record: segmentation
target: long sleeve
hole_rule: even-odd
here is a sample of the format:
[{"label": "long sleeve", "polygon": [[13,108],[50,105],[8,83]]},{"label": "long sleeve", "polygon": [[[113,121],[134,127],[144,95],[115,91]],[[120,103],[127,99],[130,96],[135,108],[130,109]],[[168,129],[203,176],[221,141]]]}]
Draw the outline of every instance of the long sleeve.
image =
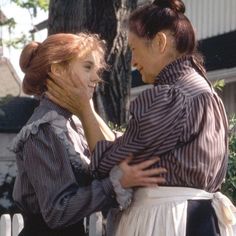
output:
[{"label": "long sleeve", "polygon": [[52,228],[57,228],[73,224],[94,212],[109,206],[112,201],[112,186],[109,179],[105,179],[100,181],[94,180],[88,187],[79,187],[73,172],[71,164],[69,160],[68,153],[64,144],[53,131],[53,129],[48,125],[43,125],[35,135],[30,135],[24,145],[23,153],[25,170],[37,196],[39,206],[43,217],[48,226]]},{"label": "long sleeve", "polygon": [[192,63],[192,59],[187,56],[174,61],[164,68],[156,78],[154,88],[146,90],[141,94],[131,103],[130,110],[130,120],[126,131],[122,137],[113,142],[108,142],[104,141],[97,143],[92,159],[92,169],[95,176],[100,177],[106,176],[110,169],[124,158],[130,153],[134,155],[133,162],[139,162],[156,156],[160,156],[160,162],[155,166],[159,165],[167,169],[166,177],[166,185],[171,186],[186,186],[196,188],[200,188],[210,192],[215,192],[220,188],[227,169],[227,148],[228,144],[227,129],[228,131],[227,119],[222,101],[214,91],[209,81],[198,74],[193,67]]},{"label": "long sleeve", "polygon": [[97,145],[93,154],[92,161],[92,168],[95,174],[99,176],[107,175],[111,168],[118,163],[130,153],[134,154],[134,162],[138,162],[154,156],[152,154],[159,155],[169,151],[177,144],[178,139],[183,127],[183,118],[186,114],[184,109],[185,97],[174,88],[170,88],[170,86],[158,86],[145,91],[131,104],[130,111],[131,116],[126,131],[123,136],[119,138],[114,142],[101,141]]}]

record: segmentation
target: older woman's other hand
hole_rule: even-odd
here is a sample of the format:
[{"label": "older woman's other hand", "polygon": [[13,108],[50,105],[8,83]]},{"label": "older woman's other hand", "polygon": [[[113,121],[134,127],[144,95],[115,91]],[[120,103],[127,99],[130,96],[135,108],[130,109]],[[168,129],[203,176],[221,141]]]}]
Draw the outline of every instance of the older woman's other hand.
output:
[{"label": "older woman's other hand", "polygon": [[136,186],[149,187],[157,186],[157,185],[165,183],[165,178],[159,175],[164,174],[168,171],[164,168],[160,168],[162,167],[147,169],[159,161],[161,160],[159,158],[155,158],[151,160],[144,161],[138,164],[130,165],[130,163],[132,159],[132,157],[130,157],[120,163],[119,166],[123,173],[123,175],[120,180],[120,183],[123,188],[136,187]]}]

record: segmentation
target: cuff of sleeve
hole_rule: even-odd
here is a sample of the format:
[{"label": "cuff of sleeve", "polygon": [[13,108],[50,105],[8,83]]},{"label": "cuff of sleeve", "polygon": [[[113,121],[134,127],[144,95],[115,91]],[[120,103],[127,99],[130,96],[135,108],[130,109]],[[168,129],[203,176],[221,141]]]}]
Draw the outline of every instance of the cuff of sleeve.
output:
[{"label": "cuff of sleeve", "polygon": [[113,186],[110,179],[108,178],[106,178],[102,180],[102,183],[105,194],[110,197],[115,198],[115,194],[114,191]]},{"label": "cuff of sleeve", "polygon": [[120,178],[122,177],[123,173],[119,166],[114,166],[110,172],[110,179],[115,191],[116,195],[116,199],[120,206],[121,211],[122,210],[125,209],[129,207],[131,203],[133,195],[133,189],[131,188],[123,188],[120,183]]}]

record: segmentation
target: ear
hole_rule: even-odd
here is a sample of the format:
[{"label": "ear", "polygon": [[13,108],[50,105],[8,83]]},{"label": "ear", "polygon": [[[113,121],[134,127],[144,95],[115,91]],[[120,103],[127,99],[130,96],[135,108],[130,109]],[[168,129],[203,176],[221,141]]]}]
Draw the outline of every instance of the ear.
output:
[{"label": "ear", "polygon": [[54,64],[51,64],[51,72],[56,75],[59,76],[61,76],[63,72],[63,70],[62,66],[56,63],[52,63]]},{"label": "ear", "polygon": [[160,52],[163,53],[165,50],[167,46],[167,37],[165,33],[163,32],[158,32],[155,37],[154,39],[157,44],[158,47]]}]

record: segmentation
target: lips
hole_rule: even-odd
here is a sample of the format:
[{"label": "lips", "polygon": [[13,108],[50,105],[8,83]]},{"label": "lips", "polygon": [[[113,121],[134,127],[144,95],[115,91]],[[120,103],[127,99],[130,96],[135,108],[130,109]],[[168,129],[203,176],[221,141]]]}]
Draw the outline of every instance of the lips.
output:
[{"label": "lips", "polygon": [[143,69],[143,67],[138,68],[137,69],[141,74],[141,72]]},{"label": "lips", "polygon": [[93,86],[90,85],[88,86],[92,94],[93,92],[94,94],[95,88],[96,90],[96,85],[91,85]]},{"label": "lips", "polygon": [[94,88],[96,87],[96,83],[92,83],[88,85],[89,87]]}]

